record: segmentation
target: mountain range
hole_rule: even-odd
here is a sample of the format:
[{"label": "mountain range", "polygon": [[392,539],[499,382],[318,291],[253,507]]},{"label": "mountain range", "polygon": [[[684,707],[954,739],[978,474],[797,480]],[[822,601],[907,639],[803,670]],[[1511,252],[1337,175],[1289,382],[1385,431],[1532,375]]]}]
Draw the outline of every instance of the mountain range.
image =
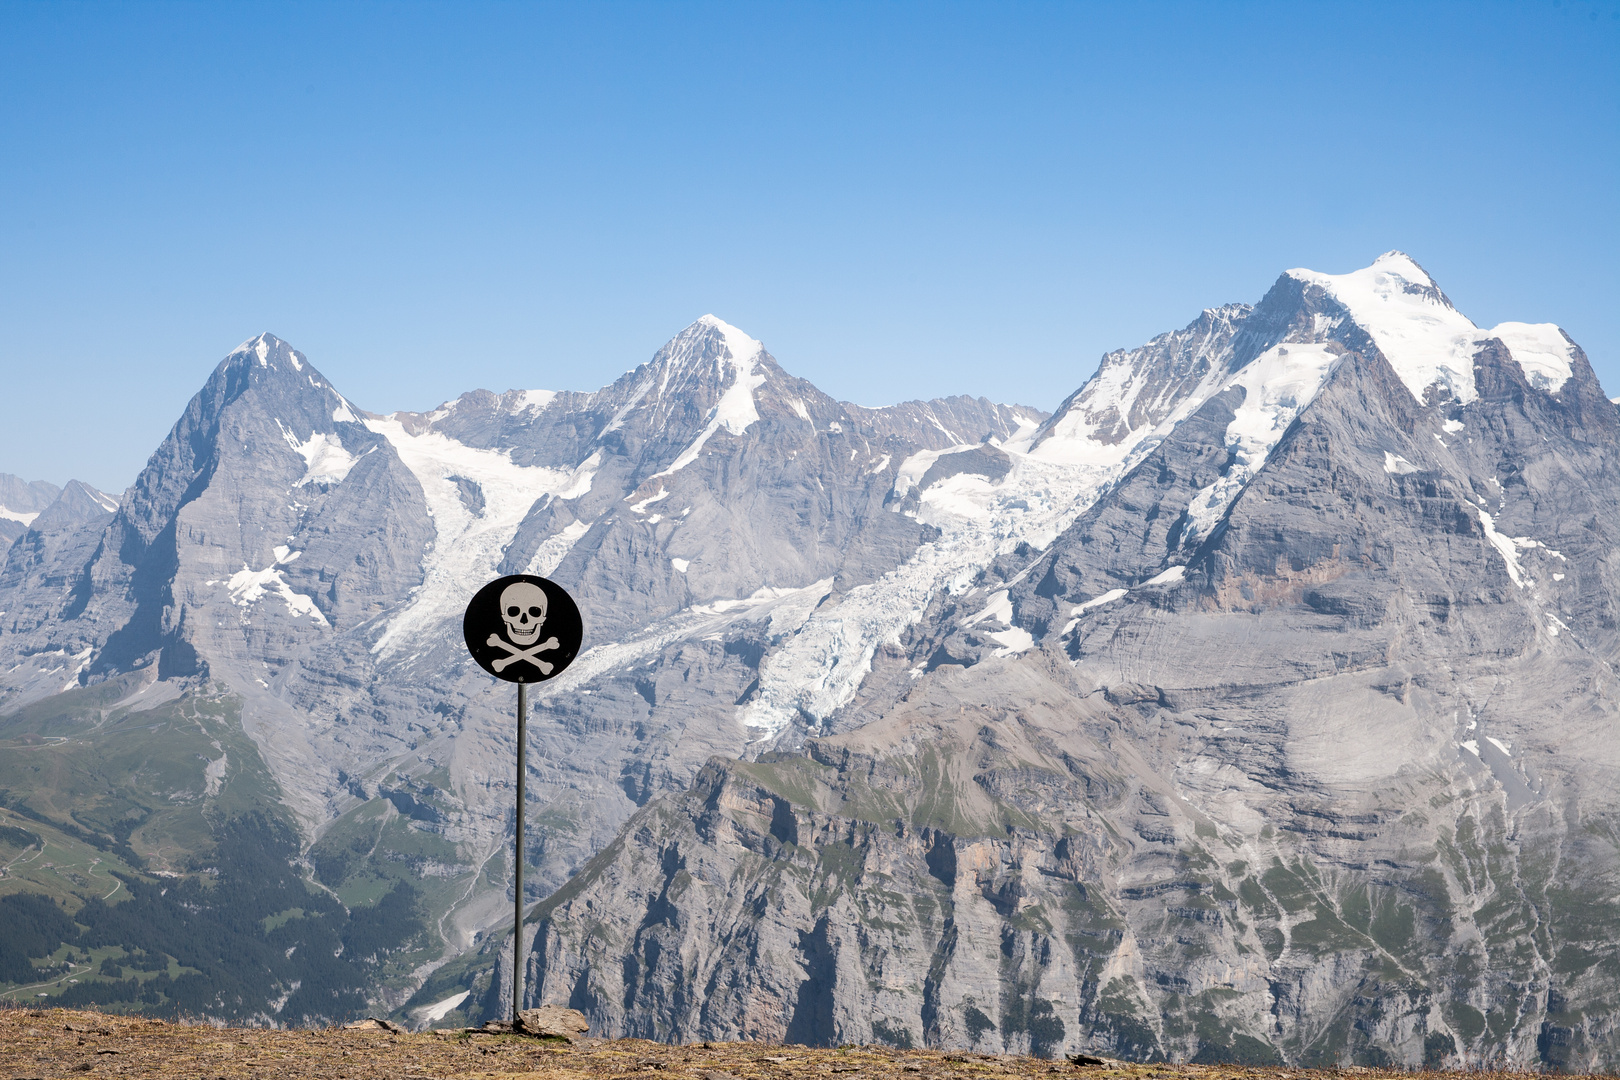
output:
[{"label": "mountain range", "polygon": [[597,1031],[676,1041],[734,1038],[1288,1063],[1514,1064],[1596,1069],[1617,1060],[1615,680],[1620,419],[1578,346],[1550,323],[1475,327],[1412,259],[1395,251],[1348,275],[1288,270],[1258,303],[1216,307],[1139,348],[1115,352],[1054,412],[960,397],[870,410],[830,399],[723,320],[705,315],[629,374],[597,392],[475,391],[428,413],[368,414],[276,337],[251,338],[221,363],[123,498],[0,479],[11,542],[0,577],[0,891],[65,902],[72,928],[34,911],[41,942],[25,959],[64,1001],[297,1023],[379,1006],[419,1025],[500,1016],[511,981],[512,693],[471,664],[459,637],[461,607],[489,577],[522,571],[552,577],[576,596],[587,626],[581,658],[532,697],[524,963],[526,996],[583,1009]]}]

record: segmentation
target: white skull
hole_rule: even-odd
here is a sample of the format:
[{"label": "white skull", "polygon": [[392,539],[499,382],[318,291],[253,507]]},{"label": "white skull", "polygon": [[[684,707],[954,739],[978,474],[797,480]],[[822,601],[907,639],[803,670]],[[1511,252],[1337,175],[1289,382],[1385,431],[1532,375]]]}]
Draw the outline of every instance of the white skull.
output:
[{"label": "white skull", "polygon": [[529,582],[517,582],[504,589],[500,598],[501,617],[506,626],[509,639],[515,644],[522,646],[531,645],[537,640],[547,612],[547,595],[539,586]]}]

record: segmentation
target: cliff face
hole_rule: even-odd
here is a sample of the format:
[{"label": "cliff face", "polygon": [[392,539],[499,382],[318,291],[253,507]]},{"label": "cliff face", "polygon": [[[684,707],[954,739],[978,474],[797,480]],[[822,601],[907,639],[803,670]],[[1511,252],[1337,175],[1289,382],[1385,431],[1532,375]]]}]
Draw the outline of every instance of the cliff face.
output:
[{"label": "cliff face", "polygon": [[[1212,1059],[1427,1064],[1492,1061],[1596,1069],[1620,1060],[1620,951],[1613,941],[1619,814],[1614,553],[1620,540],[1620,420],[1576,347],[1542,328],[1473,329],[1424,275],[1383,261],[1385,278],[1288,274],[1247,319],[1250,357],[1182,398],[1175,426],[1143,441],[1128,469],[1046,547],[1008,550],[957,591],[943,591],[802,753],[710,763],[690,792],[648,805],[582,873],[535,911],[529,996],[581,1007],[606,1031],[669,1039],[735,1036]],[[1409,325],[1443,328],[1443,342],[1419,342]]]}]

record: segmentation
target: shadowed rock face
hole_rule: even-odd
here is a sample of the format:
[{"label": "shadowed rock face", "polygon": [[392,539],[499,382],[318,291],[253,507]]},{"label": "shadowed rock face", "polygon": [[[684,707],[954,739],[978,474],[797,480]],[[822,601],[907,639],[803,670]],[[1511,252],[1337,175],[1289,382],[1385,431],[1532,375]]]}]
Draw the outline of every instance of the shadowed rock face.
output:
[{"label": "shadowed rock face", "polygon": [[[1480,331],[1464,357],[1473,387],[1412,385],[1413,355],[1386,356],[1389,320],[1341,298],[1351,290],[1288,275],[1247,318],[1248,361],[1219,356],[1236,378],[1181,395],[1184,414],[1046,548],[1008,551],[961,591],[941,593],[833,723],[801,753],[710,764],[689,792],[650,804],[597,859],[537,910],[528,967],[532,996],[580,1007],[601,1030],[675,1040],[744,1036],[830,1043],[881,1041],[1053,1053],[1086,1049],[1132,1057],[1425,1064],[1489,1061],[1602,1069],[1619,1059],[1620,952],[1606,929],[1616,917],[1616,582],[1611,558],[1620,540],[1620,419],[1573,344],[1566,378],[1550,391],[1495,331]],[[1423,302],[1452,309],[1424,275]],[[1242,372],[1270,364],[1276,375],[1242,384]],[[1267,409],[1271,443],[1252,436]]]}]

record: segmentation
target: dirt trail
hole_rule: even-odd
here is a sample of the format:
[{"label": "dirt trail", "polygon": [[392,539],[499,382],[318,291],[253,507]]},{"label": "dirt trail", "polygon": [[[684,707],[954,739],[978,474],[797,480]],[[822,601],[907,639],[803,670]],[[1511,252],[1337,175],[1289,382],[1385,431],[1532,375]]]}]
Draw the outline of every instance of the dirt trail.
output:
[{"label": "dirt trail", "polygon": [[[521,1036],[436,1033],[398,1034],[384,1030],[331,1029],[290,1031],[212,1027],[68,1010],[30,1010],[0,1009],[0,1080],[23,1080],[94,1075],[215,1080],[305,1078],[316,1080],[438,1080],[442,1078],[544,1078],[548,1080],[839,1080],[965,1080],[1019,1076],[1095,1080],[1309,1080],[1411,1076],[1400,1070],[1313,1070],[1150,1064],[1098,1067],[1020,1057],[862,1047],[840,1049],[736,1043],[673,1046],[636,1040],[541,1041]],[[1476,1072],[1466,1074],[1468,1080],[1531,1074]]]}]

